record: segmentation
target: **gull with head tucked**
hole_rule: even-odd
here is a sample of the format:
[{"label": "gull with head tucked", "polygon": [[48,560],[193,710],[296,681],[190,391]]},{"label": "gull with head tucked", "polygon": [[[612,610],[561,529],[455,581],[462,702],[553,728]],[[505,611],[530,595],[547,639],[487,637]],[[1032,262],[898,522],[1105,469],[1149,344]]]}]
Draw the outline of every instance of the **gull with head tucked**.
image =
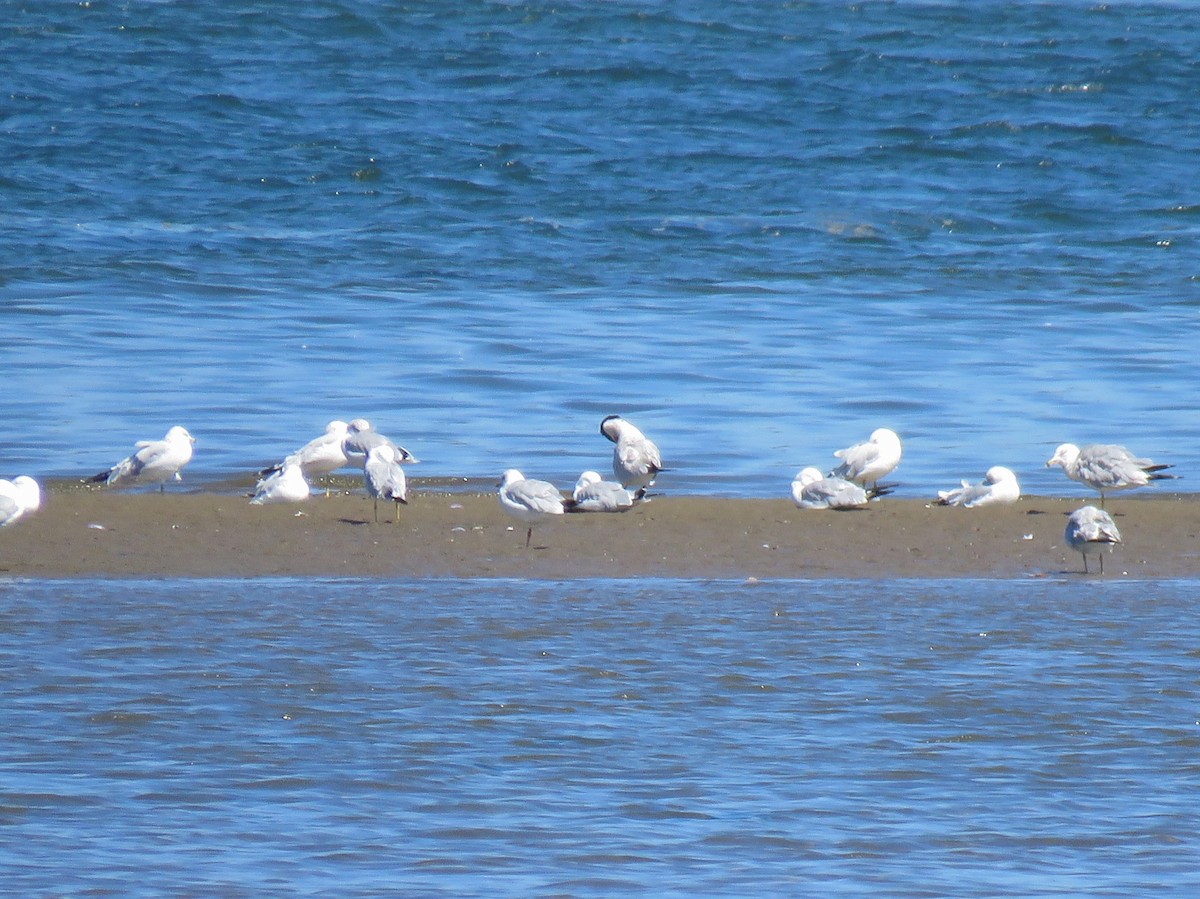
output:
[{"label": "gull with head tucked", "polygon": [[616,482],[602,480],[601,476],[596,471],[585,471],[580,476],[573,490],[574,504],[566,510],[572,512],[622,512],[631,508],[644,497],[645,491],[644,487],[632,492]]},{"label": "gull with head tucked", "polygon": [[843,460],[830,474],[865,486],[877,486],[879,480],[893,471],[901,462],[902,448],[900,439],[894,431],[880,427],[871,433],[869,440],[835,452],[834,456]]},{"label": "gull with head tucked", "polygon": [[525,478],[519,470],[509,469],[503,473],[498,492],[499,503],[504,512],[528,526],[526,548],[530,545],[533,526],[562,516],[566,509],[575,502],[565,499],[557,487],[546,481]]},{"label": "gull with head tucked", "polygon": [[181,480],[180,470],[191,460],[195,440],[183,426],[172,426],[163,439],[155,441],[141,441],[135,444],[135,452],[119,462],[111,468],[92,477],[91,482],[102,482],[108,486],[118,487],[140,482],[159,484],[160,492],[164,491],[165,481],[169,479]]},{"label": "gull with head tucked", "polygon": [[12,480],[0,479],[0,528],[14,524],[26,514],[37,511],[41,505],[41,487],[32,477],[21,475]]},{"label": "gull with head tucked", "polygon": [[614,444],[612,468],[617,481],[625,488],[636,487],[647,488],[653,484],[657,476],[663,469],[660,452],[656,444],[645,436],[636,426],[617,415],[609,415],[603,419],[600,425],[600,433]]},{"label": "gull with head tucked", "polygon": [[946,491],[938,491],[937,505],[958,506],[966,508],[974,508],[989,505],[1015,503],[1020,497],[1020,488],[1015,473],[1003,466],[994,466],[988,469],[983,480],[975,485],[963,479],[960,487]]},{"label": "gull with head tucked", "polygon": [[1103,574],[1103,554],[1111,551],[1116,546],[1122,544],[1122,537],[1112,517],[1106,512],[1091,505],[1087,505],[1071,513],[1064,534],[1066,543],[1082,554],[1084,563],[1084,574],[1088,573],[1087,555],[1098,555],[1101,575]]},{"label": "gull with head tucked", "polygon": [[1125,446],[1108,444],[1092,444],[1079,447],[1069,442],[1057,447],[1056,451],[1046,463],[1046,467],[1060,466],[1069,478],[1099,490],[1102,508],[1104,504],[1105,492],[1142,487],[1155,480],[1172,479],[1178,476],[1161,473],[1172,466],[1168,464],[1154,464],[1152,460],[1135,457]]},{"label": "gull with head tucked", "polygon": [[301,502],[309,499],[311,492],[310,486],[304,475],[302,465],[289,456],[280,468],[260,479],[256,485],[255,492],[250,502],[255,505],[275,504]]},{"label": "gull with head tucked", "polygon": [[839,477],[825,476],[818,468],[809,466],[801,470],[791,484],[791,495],[798,508],[812,510],[847,510],[865,507],[870,500],[887,494],[891,489],[875,487],[867,489],[857,484]]}]

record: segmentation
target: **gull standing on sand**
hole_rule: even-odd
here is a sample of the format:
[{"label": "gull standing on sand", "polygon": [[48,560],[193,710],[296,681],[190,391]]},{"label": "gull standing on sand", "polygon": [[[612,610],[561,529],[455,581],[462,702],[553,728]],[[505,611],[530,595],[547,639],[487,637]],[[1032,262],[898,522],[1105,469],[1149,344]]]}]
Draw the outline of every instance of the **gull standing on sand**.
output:
[{"label": "gull standing on sand", "polygon": [[279,469],[263,478],[257,483],[255,493],[250,502],[256,505],[288,503],[305,501],[310,498],[311,488],[304,475],[302,465],[289,456]]},{"label": "gull standing on sand", "polygon": [[396,521],[399,521],[399,504],[407,504],[407,486],[406,477],[398,457],[396,448],[389,443],[372,446],[368,452],[364,466],[364,482],[367,490],[374,500],[374,519],[378,523],[378,502],[380,498],[396,502]]},{"label": "gull standing on sand", "polygon": [[367,419],[358,418],[351,421],[347,427],[347,431],[342,444],[344,452],[351,464],[361,467],[365,465],[370,450],[375,446],[388,445],[394,450],[396,463],[409,464],[421,461],[411,453],[374,429]]},{"label": "gull standing on sand", "polygon": [[886,428],[879,428],[872,432],[868,441],[835,452],[834,456],[843,461],[830,474],[856,483],[862,486],[877,486],[879,480],[893,471],[901,461],[902,447],[900,439],[894,431]]},{"label": "gull standing on sand", "polygon": [[1084,574],[1088,573],[1087,557],[1090,553],[1099,556],[1100,574],[1103,575],[1103,554],[1109,552],[1123,541],[1114,521],[1108,513],[1091,505],[1087,505],[1071,513],[1064,534],[1065,541],[1073,548],[1081,553],[1084,563]]},{"label": "gull standing on sand", "polygon": [[1020,488],[1015,473],[1003,466],[994,466],[988,469],[983,480],[978,484],[972,484],[965,480],[961,481],[961,487],[946,491],[938,491],[937,505],[960,506],[966,508],[972,508],[996,504],[1012,504],[1020,498]]},{"label": "gull standing on sand", "polygon": [[31,477],[22,475],[12,480],[0,479],[0,527],[5,527],[13,524],[26,514],[35,512],[41,507],[41,486]]},{"label": "gull standing on sand", "polygon": [[636,487],[648,488],[653,484],[659,472],[663,470],[660,452],[657,446],[631,423],[616,415],[608,415],[600,424],[600,433],[615,444],[612,464],[613,472],[618,482],[625,488]]},{"label": "gull standing on sand", "polygon": [[264,477],[279,472],[290,463],[298,465],[305,478],[312,478],[327,475],[350,464],[343,445],[348,429],[347,422],[335,420],[328,423],[323,433],[286,457],[283,461],[260,472]]},{"label": "gull standing on sand", "polygon": [[601,476],[596,471],[585,471],[580,476],[573,490],[574,505],[570,506],[566,511],[575,512],[622,512],[631,508],[644,497],[645,487],[632,492],[616,482],[602,480]]},{"label": "gull standing on sand", "polygon": [[91,482],[103,482],[107,486],[118,487],[137,482],[159,483],[160,493],[164,491],[165,481],[169,479],[181,480],[180,470],[191,460],[195,439],[183,426],[172,426],[161,441],[141,441],[135,444],[135,452],[109,469],[92,477]]},{"label": "gull standing on sand", "polygon": [[1057,447],[1053,456],[1046,462],[1046,467],[1060,466],[1069,478],[1099,490],[1102,508],[1106,492],[1147,486],[1151,481],[1178,477],[1161,472],[1174,466],[1167,464],[1154,464],[1151,460],[1135,457],[1125,446],[1106,444],[1090,444],[1081,448],[1071,443],[1065,443]]},{"label": "gull standing on sand", "polygon": [[528,525],[526,547],[530,545],[533,525],[554,520],[556,516],[562,516],[566,508],[573,504],[574,500],[565,500],[559,490],[549,482],[533,479],[526,479],[522,473],[515,469],[508,469],[503,473],[498,492],[499,502],[503,511],[512,517]]},{"label": "gull standing on sand", "polygon": [[874,487],[869,489],[839,477],[825,476],[818,468],[810,466],[802,469],[791,483],[791,495],[798,508],[812,510],[849,510],[865,507],[870,500],[888,493],[891,489]]}]

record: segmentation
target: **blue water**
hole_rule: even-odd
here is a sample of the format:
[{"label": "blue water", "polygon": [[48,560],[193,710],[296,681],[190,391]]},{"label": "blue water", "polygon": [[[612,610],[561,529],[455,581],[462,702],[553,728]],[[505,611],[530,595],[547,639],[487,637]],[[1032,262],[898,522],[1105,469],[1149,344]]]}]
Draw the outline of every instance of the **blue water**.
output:
[{"label": "blue water", "polygon": [[1200,681],[1197,676],[1196,582],[1153,583],[999,582],[594,582],[281,580],[254,581],[0,582],[0,875],[12,895],[818,895],[1159,895],[1200,889]]},{"label": "blue water", "polygon": [[1042,469],[1057,442],[1120,441],[1189,475],[1200,469],[1196,411],[1200,195],[1194,167],[1200,145],[1200,11],[1190,4],[773,4],[708,0],[680,3],[310,3],[11,3],[0,26],[6,85],[0,104],[0,474],[89,475],[179,422],[200,439],[187,479],[194,485],[257,468],[319,433],[328,419],[366,416],[425,460],[419,475],[494,479],[507,466],[565,483],[608,459],[598,420],[622,412],[658,441],[672,470],[659,486],[680,492],[782,496],[795,471],[886,425],[906,438],[901,492],[924,496],[999,463],[1015,469],[1029,492],[1076,493],[1060,472]]}]

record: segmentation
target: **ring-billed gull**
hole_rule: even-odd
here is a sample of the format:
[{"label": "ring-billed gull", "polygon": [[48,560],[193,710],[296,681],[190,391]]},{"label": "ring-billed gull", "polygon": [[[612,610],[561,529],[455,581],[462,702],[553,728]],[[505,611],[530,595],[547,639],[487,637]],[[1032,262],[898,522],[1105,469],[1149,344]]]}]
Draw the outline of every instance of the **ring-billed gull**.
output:
[{"label": "ring-billed gull", "polygon": [[870,500],[890,493],[890,487],[867,489],[843,478],[824,475],[818,468],[810,466],[802,469],[791,483],[791,494],[794,502],[799,508],[811,510],[846,510],[864,507]]},{"label": "ring-billed gull", "polygon": [[1090,444],[1081,448],[1072,443],[1064,443],[1058,447],[1053,455],[1046,463],[1046,467],[1060,466],[1069,478],[1098,490],[1103,508],[1105,492],[1142,487],[1155,480],[1172,479],[1178,476],[1161,473],[1174,466],[1166,464],[1154,464],[1151,460],[1137,457],[1123,446],[1108,444]]},{"label": "ring-billed gull", "polygon": [[264,477],[257,483],[255,493],[250,502],[257,505],[301,502],[309,499],[311,492],[310,486],[304,475],[303,469],[300,463],[288,457],[280,469]]},{"label": "ring-billed gull", "polygon": [[646,488],[642,487],[632,492],[616,482],[602,480],[601,476],[596,471],[585,471],[580,476],[573,490],[574,504],[567,509],[571,512],[622,512],[631,508],[644,497]]},{"label": "ring-billed gull", "polygon": [[528,526],[526,548],[530,545],[533,525],[552,520],[561,515],[574,500],[565,500],[557,487],[546,481],[525,478],[519,470],[509,469],[503,473],[498,492],[499,503],[504,512]]},{"label": "ring-billed gull", "polygon": [[91,482],[102,482],[107,486],[117,487],[137,482],[158,483],[162,493],[167,479],[181,480],[180,470],[191,461],[195,440],[186,428],[177,425],[170,428],[163,439],[155,441],[141,441],[135,444],[136,451],[109,469],[92,477]]},{"label": "ring-billed gull", "polygon": [[359,418],[353,420],[348,424],[346,434],[343,440],[343,450],[350,463],[360,467],[364,466],[371,448],[382,445],[390,446],[395,452],[395,461],[404,464],[412,464],[421,461],[406,449],[397,445],[390,439],[376,430],[368,420]]},{"label": "ring-billed gull", "polygon": [[996,504],[1012,504],[1020,498],[1020,487],[1015,473],[1005,466],[993,466],[987,470],[983,480],[977,484],[972,484],[964,479],[961,483],[961,487],[946,491],[938,491],[937,505],[960,506],[966,508],[973,508]]},{"label": "ring-billed gull", "polygon": [[1099,556],[1100,574],[1103,574],[1103,554],[1111,551],[1117,545],[1122,544],[1122,537],[1112,517],[1106,512],[1093,506],[1089,505],[1073,511],[1069,517],[1064,534],[1065,541],[1073,548],[1081,553],[1084,563],[1084,574],[1088,573],[1087,557],[1090,553]]},{"label": "ring-billed gull", "polygon": [[622,487],[650,487],[663,469],[660,452],[655,443],[646,437],[636,426],[617,415],[608,415],[600,424],[600,433],[615,444],[612,465],[615,477]]},{"label": "ring-billed gull", "polygon": [[367,490],[374,500],[374,519],[378,523],[378,502],[381,498],[396,503],[396,521],[399,521],[399,504],[407,504],[407,481],[395,447],[389,444],[373,445],[368,452],[364,466],[364,482]]},{"label": "ring-billed gull", "polygon": [[895,432],[886,428],[879,428],[872,432],[868,441],[835,452],[834,455],[843,461],[829,473],[833,476],[852,481],[865,487],[869,485],[876,486],[879,480],[891,472],[899,465],[902,455],[901,440]]},{"label": "ring-billed gull", "polygon": [[260,472],[264,476],[280,471],[289,463],[298,465],[306,479],[327,475],[350,464],[342,445],[347,433],[348,424],[340,420],[333,420],[328,423],[323,434],[311,440],[302,447],[285,457],[283,461]]},{"label": "ring-billed gull", "polygon": [[41,486],[31,477],[22,475],[10,480],[0,479],[0,527],[12,525],[25,515],[37,511],[41,505]]}]

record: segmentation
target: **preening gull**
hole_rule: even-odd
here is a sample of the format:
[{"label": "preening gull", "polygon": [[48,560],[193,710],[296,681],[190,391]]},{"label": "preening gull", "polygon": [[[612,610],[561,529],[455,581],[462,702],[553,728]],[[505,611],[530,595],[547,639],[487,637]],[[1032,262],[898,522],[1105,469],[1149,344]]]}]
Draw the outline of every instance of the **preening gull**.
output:
[{"label": "preening gull", "polygon": [[1070,442],[1058,446],[1053,456],[1046,462],[1046,467],[1060,466],[1069,478],[1098,490],[1103,508],[1105,492],[1146,486],[1152,481],[1178,477],[1161,472],[1172,467],[1168,464],[1154,464],[1151,460],[1136,457],[1125,446],[1108,444],[1090,444],[1081,448]]},{"label": "preening gull", "polygon": [[1103,554],[1111,551],[1117,545],[1122,544],[1122,538],[1112,517],[1106,512],[1093,506],[1089,505],[1073,511],[1069,517],[1064,534],[1065,541],[1073,548],[1082,554],[1084,563],[1084,574],[1088,573],[1087,557],[1090,554],[1099,556],[1100,574],[1103,574]]},{"label": "preening gull", "polygon": [[372,446],[368,452],[364,466],[364,482],[367,490],[374,500],[374,519],[378,523],[378,502],[381,498],[396,503],[396,520],[399,521],[399,504],[407,504],[407,487],[406,476],[399,461],[396,448],[389,443]]},{"label": "preening gull", "polygon": [[499,503],[506,514],[528,525],[526,547],[530,545],[533,526],[563,515],[566,508],[575,501],[565,500],[557,487],[546,481],[525,478],[521,472],[515,469],[508,469],[503,473],[498,492]]},{"label": "preening gull", "polygon": [[41,486],[31,477],[22,475],[12,480],[0,479],[0,527],[12,525],[26,514],[37,511],[41,505]]},{"label": "preening gull", "polygon": [[334,420],[328,423],[323,433],[286,457],[281,462],[259,473],[265,476],[281,471],[289,463],[297,465],[306,479],[324,476],[350,464],[343,447],[348,427],[346,421]]},{"label": "preening gull", "polygon": [[632,492],[616,482],[602,480],[601,476],[596,471],[585,471],[580,476],[573,490],[574,505],[569,507],[566,511],[575,512],[622,512],[631,508],[644,497],[646,488],[642,487]]},{"label": "preening gull", "polygon": [[631,423],[616,415],[608,415],[600,424],[600,433],[615,444],[612,465],[614,475],[622,487],[650,487],[663,469],[659,448]]},{"label": "preening gull", "polygon": [[155,441],[141,441],[135,444],[135,452],[119,462],[110,469],[91,477],[92,482],[102,482],[107,486],[117,487],[139,482],[158,484],[162,493],[167,479],[181,480],[180,470],[191,460],[195,441],[185,427],[173,425],[163,439]]},{"label": "preening gull", "polygon": [[818,468],[810,466],[802,469],[791,483],[791,494],[794,502],[799,508],[811,510],[846,510],[864,507],[872,499],[890,493],[890,488],[873,487],[869,489],[839,477],[823,475]]},{"label": "preening gull", "polygon": [[1015,473],[1005,466],[994,466],[988,469],[983,480],[977,484],[972,484],[964,479],[961,483],[961,487],[946,491],[938,491],[937,504],[973,508],[996,504],[1012,504],[1020,498],[1020,487]]},{"label": "preening gull", "polygon": [[829,473],[833,476],[852,481],[865,487],[869,485],[877,485],[879,480],[894,470],[901,461],[902,447],[900,439],[894,431],[886,428],[879,428],[872,432],[868,441],[835,452],[834,455],[843,461]]},{"label": "preening gull", "polygon": [[311,491],[310,486],[304,475],[302,465],[289,456],[280,469],[264,477],[257,483],[255,493],[250,502],[257,505],[301,502],[309,499]]}]

